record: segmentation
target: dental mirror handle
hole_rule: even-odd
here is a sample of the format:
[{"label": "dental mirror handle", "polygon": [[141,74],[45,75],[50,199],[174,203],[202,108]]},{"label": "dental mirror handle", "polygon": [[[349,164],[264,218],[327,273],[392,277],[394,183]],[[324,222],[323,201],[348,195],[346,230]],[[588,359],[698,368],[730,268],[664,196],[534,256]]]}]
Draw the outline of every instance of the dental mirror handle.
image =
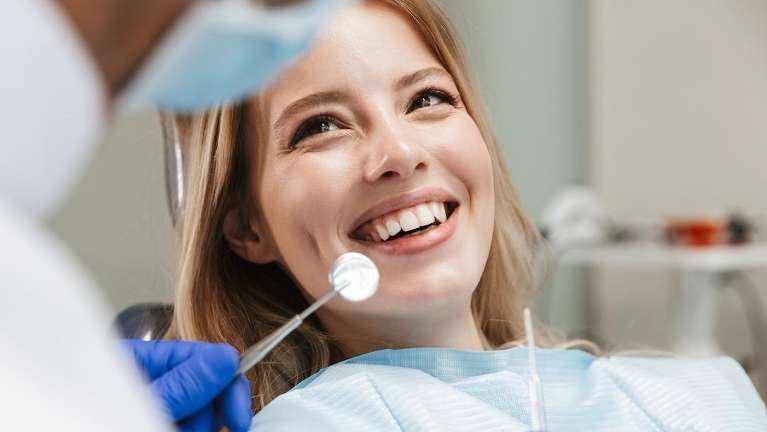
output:
[{"label": "dental mirror handle", "polygon": [[[266,357],[266,355],[298,327],[310,315],[340,293],[346,300],[354,302],[364,301],[376,292],[379,280],[379,273],[377,267],[368,257],[356,252],[347,252],[338,257],[334,263],[328,276],[329,281],[332,289],[308,307],[301,313],[293,317],[287,322],[254,345],[248,348],[242,355],[235,377],[246,372]],[[343,291],[353,285],[353,289],[349,291]]]},{"label": "dental mirror handle", "polygon": [[336,289],[332,289],[322,297],[316,301],[300,314],[296,315],[284,324],[257,343],[248,348],[242,355],[240,359],[240,363],[236,374],[245,373],[259,362],[286,337],[290,334],[310,315],[316,310],[337,295],[340,290],[345,289],[348,283]]},{"label": "dental mirror handle", "polygon": [[254,345],[250,347],[242,354],[237,372],[236,374],[245,373],[259,362],[286,337],[299,326],[303,321],[300,315],[297,315]]}]

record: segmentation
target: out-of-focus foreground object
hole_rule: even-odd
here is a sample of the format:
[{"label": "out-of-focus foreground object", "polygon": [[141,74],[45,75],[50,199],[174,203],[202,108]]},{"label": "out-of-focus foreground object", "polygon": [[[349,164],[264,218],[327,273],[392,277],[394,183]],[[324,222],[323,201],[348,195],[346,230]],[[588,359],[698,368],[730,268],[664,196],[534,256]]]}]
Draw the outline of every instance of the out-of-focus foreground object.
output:
[{"label": "out-of-focus foreground object", "polygon": [[58,205],[76,179],[95,143],[105,112],[105,99],[96,70],[69,24],[51,2],[43,0],[0,1],[0,55],[4,59],[0,72],[0,92],[4,100],[0,107],[0,121],[4,136],[0,143],[0,312],[0,341],[4,353],[0,359],[0,430],[119,431],[168,431],[171,425],[160,410],[153,406],[151,396],[116,346],[108,327],[109,315],[90,278],[65,247],[45,230],[40,219]]},{"label": "out-of-focus foreground object", "polygon": [[200,111],[222,103],[239,101],[273,79],[281,69],[296,58],[305,50],[321,28],[334,14],[354,0],[308,0],[300,2],[289,2],[279,7],[268,6],[252,0],[196,1],[157,49],[123,95],[120,104],[123,108],[151,107],[158,106],[163,109],[186,112]]}]

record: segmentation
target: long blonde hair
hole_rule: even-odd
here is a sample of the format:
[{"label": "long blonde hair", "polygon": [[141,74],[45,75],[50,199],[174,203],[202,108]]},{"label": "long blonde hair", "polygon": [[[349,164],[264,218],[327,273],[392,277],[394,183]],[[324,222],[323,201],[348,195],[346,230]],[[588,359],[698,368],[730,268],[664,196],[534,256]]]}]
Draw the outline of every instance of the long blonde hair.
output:
[{"label": "long blonde hair", "polygon": [[[304,308],[307,302],[289,276],[276,264],[257,265],[243,260],[231,251],[223,235],[223,219],[232,210],[238,210],[244,230],[250,216],[259,211],[258,203],[252,203],[247,189],[248,169],[246,151],[258,151],[246,146],[246,131],[250,140],[258,140],[258,130],[245,130],[245,105],[232,105],[195,115],[166,116],[165,121],[172,123],[184,148],[184,201],[177,227],[181,236],[179,276],[174,318],[168,337],[228,343],[241,350],[257,341]],[[496,141],[468,77],[466,63],[448,20],[431,0],[377,0],[400,12],[411,21],[441,63],[453,77],[467,110],[477,125],[486,143],[492,161],[495,195],[495,221],[490,252],[482,277],[473,295],[471,307],[477,324],[487,342],[496,348],[520,338],[523,333],[522,308],[530,297],[534,286],[533,256],[539,244],[537,230],[523,211]],[[343,358],[332,338],[317,320],[309,320],[248,374],[254,393],[254,406],[257,411],[271,400],[313,373]]]}]

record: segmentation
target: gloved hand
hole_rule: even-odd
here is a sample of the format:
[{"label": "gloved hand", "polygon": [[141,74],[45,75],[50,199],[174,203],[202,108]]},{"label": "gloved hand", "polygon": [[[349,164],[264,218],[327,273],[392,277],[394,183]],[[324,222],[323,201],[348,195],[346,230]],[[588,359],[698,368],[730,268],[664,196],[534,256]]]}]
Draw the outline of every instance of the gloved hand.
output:
[{"label": "gloved hand", "polygon": [[217,431],[223,426],[227,426],[233,432],[247,432],[252,416],[252,408],[249,383],[243,374],[232,380],[239,363],[239,356],[236,350],[229,345],[184,341],[156,341],[126,340],[122,342],[131,352],[136,363],[151,382],[152,391],[160,398],[182,432],[202,432]]}]

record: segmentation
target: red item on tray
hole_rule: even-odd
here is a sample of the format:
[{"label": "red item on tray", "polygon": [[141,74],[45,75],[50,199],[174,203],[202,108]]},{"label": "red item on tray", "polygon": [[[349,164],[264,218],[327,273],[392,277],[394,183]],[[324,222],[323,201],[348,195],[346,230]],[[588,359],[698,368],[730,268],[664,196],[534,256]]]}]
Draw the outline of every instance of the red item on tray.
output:
[{"label": "red item on tray", "polygon": [[726,220],[707,217],[703,217],[695,218],[689,218],[671,219],[666,223],[665,230],[667,239],[673,244],[694,247],[705,247],[723,244],[728,242],[727,224]]}]

